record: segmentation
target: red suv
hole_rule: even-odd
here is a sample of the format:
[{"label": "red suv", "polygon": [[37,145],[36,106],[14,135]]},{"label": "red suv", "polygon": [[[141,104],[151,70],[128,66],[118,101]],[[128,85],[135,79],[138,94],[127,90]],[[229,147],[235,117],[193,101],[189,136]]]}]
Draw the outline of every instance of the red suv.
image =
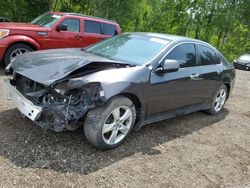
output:
[{"label": "red suv", "polygon": [[121,33],[120,26],[116,22],[100,18],[87,16],[82,15],[74,13],[49,12],[39,16],[30,23],[0,23],[0,61],[5,63],[6,66],[12,60],[10,59],[17,57],[17,56],[30,51],[37,50],[59,48],[72,48],[85,47],[104,39],[108,38]]}]

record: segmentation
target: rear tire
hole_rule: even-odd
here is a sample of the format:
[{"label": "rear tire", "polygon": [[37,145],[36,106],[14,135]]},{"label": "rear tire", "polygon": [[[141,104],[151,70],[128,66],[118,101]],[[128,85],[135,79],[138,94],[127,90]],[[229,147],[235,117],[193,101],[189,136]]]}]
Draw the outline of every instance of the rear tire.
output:
[{"label": "rear tire", "polygon": [[32,51],[34,51],[34,49],[28,45],[19,43],[20,44],[15,44],[9,47],[6,52],[4,58],[4,63],[6,66],[10,63],[12,58],[14,58],[18,57],[18,56],[26,53]]},{"label": "rear tire", "polygon": [[124,142],[129,135],[133,129],[135,123],[136,117],[136,110],[134,105],[132,101],[125,97],[120,96],[112,99],[103,107],[98,107],[95,109],[89,111],[86,116],[84,124],[84,132],[86,137],[89,142],[99,149],[104,150],[112,149],[118,146]]},{"label": "rear tire", "polygon": [[211,107],[210,109],[206,110],[206,112],[212,115],[216,115],[216,114],[220,113],[224,106],[228,96],[228,90],[226,86],[224,85],[220,87],[216,93],[214,97],[212,102]]}]

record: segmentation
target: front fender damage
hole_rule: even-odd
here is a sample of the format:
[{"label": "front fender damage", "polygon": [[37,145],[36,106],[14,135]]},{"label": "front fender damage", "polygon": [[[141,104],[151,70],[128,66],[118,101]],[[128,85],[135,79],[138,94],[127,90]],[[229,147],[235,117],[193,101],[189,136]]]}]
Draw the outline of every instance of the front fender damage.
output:
[{"label": "front fender damage", "polygon": [[88,111],[97,107],[104,104],[104,100],[103,91],[100,83],[92,83],[86,84],[80,88],[69,87],[65,90],[55,89],[49,88],[38,91],[40,92],[35,92],[27,93],[26,96],[32,99],[37,105],[42,106],[43,109],[38,119],[34,120],[36,124],[45,129],[50,129],[57,132],[60,132],[64,130],[74,130],[83,125],[80,120],[82,120],[84,116]]},{"label": "front fender damage", "polygon": [[[85,114],[90,110],[102,105],[106,102],[108,94],[105,84],[102,79],[96,81],[96,79],[88,79],[85,77],[94,73],[108,69],[116,69],[125,67],[128,65],[115,62],[104,63],[102,62],[94,62],[90,63],[89,61],[79,68],[75,70],[76,65],[72,64],[70,65],[64,64],[64,70],[59,65],[60,73],[58,77],[58,69],[51,67],[52,71],[42,63],[39,65],[46,69],[44,74],[39,74],[38,69],[39,66],[35,66],[34,73],[25,69],[17,63],[18,69],[11,64],[5,72],[13,74],[12,84],[21,94],[35,105],[42,108],[42,110],[34,121],[36,124],[45,129],[50,129],[59,132],[66,130],[73,130],[79,127],[79,122],[84,119]],[[22,66],[29,66],[30,70],[32,70],[33,65],[27,65],[23,62]],[[37,74],[39,75],[35,79],[30,79],[36,75]],[[23,75],[16,71],[16,69],[23,73]],[[51,63],[47,63],[48,67]],[[74,66],[69,68],[68,66]]]},{"label": "front fender damage", "polygon": [[36,123],[44,128],[51,129],[58,132],[65,130],[74,130],[81,126],[79,120],[83,118],[86,113],[90,110],[95,108],[98,106],[103,105],[104,101],[103,96],[103,92],[100,83],[90,83],[92,84],[87,84],[80,88],[75,89],[71,89],[67,91],[62,91],[66,93],[60,94],[61,90],[57,90],[58,94],[50,95],[45,96],[43,100],[44,110],[40,117],[36,122]]}]

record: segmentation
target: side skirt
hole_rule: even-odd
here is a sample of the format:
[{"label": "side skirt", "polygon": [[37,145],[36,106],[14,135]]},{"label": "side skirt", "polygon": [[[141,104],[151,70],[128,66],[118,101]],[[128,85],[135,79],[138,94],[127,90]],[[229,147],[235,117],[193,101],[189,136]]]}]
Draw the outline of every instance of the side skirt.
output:
[{"label": "side skirt", "polygon": [[164,112],[159,114],[152,115],[146,118],[146,120],[139,125],[138,128],[139,129],[144,126],[149,124],[161,121],[172,118],[187,114],[199,111],[205,110],[210,108],[209,105],[205,105],[204,104],[200,105],[196,105],[185,107],[171,111]]}]

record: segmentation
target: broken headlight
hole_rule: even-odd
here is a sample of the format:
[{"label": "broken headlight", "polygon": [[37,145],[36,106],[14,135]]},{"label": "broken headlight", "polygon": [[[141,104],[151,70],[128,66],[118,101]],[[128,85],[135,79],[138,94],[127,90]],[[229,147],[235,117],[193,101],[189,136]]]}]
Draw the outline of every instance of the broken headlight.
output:
[{"label": "broken headlight", "polygon": [[65,90],[63,89],[55,89],[55,91],[59,94],[64,95],[65,94]]}]

